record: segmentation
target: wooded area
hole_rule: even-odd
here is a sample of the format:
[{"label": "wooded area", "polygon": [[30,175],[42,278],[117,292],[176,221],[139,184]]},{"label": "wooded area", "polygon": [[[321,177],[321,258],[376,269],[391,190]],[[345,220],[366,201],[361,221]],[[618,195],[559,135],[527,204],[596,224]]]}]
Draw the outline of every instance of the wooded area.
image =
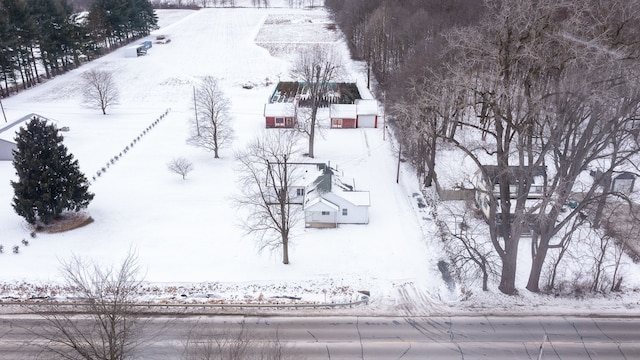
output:
[{"label": "wooded area", "polygon": [[5,97],[13,93],[30,87],[45,79],[68,71],[79,66],[81,62],[90,60],[126,43],[149,34],[151,30],[157,28],[157,18],[149,0],[95,0],[88,8],[87,12],[79,12],[83,4],[78,3],[76,8],[66,0],[0,0],[0,96]]},{"label": "wooded area", "polygon": [[[496,165],[498,170],[496,189],[486,189],[490,209],[487,219],[492,244],[500,260],[499,290],[508,294],[516,294],[515,275],[520,240],[525,232],[532,232],[532,261],[527,290],[540,291],[541,277],[551,249],[563,249],[578,229],[586,227],[595,231],[599,238],[608,237],[615,229],[602,229],[604,209],[611,200],[630,205],[629,195],[611,188],[611,176],[628,171],[638,173],[637,163],[640,152],[639,120],[640,110],[640,2],[636,0],[579,1],[525,0],[516,2],[459,0],[397,1],[326,0],[336,22],[344,32],[353,55],[364,62],[378,81],[377,92],[385,92],[390,121],[402,146],[402,156],[413,164],[423,186],[430,187],[435,175],[438,146],[454,146],[475,163],[482,177],[488,178],[484,165]],[[540,188],[542,192],[533,206],[529,200],[533,170],[542,166],[547,170]],[[584,182],[589,170],[605,174]],[[615,284],[621,281],[615,270],[609,283]],[[591,287],[593,291],[604,291],[601,285]],[[520,169],[514,177],[513,167]]]}]

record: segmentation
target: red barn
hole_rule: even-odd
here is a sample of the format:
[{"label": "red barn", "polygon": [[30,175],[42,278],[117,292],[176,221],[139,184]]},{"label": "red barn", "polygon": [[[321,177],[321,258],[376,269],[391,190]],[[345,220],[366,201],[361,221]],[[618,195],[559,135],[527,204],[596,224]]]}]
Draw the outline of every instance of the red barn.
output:
[{"label": "red barn", "polygon": [[331,104],[330,108],[331,128],[356,128],[357,108],[355,104]]},{"label": "red barn", "polygon": [[297,119],[296,114],[296,104],[292,102],[286,102],[284,103],[267,103],[264,107],[264,115],[266,123],[266,128],[295,128]]}]

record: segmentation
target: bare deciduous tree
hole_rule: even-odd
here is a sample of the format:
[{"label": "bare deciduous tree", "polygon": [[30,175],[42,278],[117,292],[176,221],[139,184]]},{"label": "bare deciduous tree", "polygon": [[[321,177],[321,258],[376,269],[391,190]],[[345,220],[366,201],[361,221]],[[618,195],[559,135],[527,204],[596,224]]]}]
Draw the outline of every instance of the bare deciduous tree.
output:
[{"label": "bare deciduous tree", "polygon": [[[450,62],[449,76],[442,77],[438,86],[451,89],[457,96],[443,97],[451,105],[443,108],[451,119],[462,101],[468,114],[457,122],[466,135],[482,141],[469,141],[457,136],[444,138],[455,145],[477,164],[484,178],[490,178],[484,166],[488,161],[497,166],[494,187],[485,190],[490,205],[488,223],[493,244],[502,262],[500,290],[508,294],[515,294],[515,275],[520,237],[526,230],[533,233],[533,260],[527,290],[537,291],[541,271],[548,250],[554,246],[553,238],[591,203],[601,196],[596,190],[603,185],[595,181],[590,185],[579,183],[579,178],[590,165],[600,162],[607,164],[607,172],[629,163],[632,156],[638,153],[638,145],[632,136],[637,117],[640,94],[637,84],[624,74],[639,74],[637,61],[630,61],[638,54],[637,43],[626,41],[623,35],[628,31],[624,24],[637,23],[638,12],[619,2],[611,1],[609,7],[617,7],[616,16],[607,17],[608,12],[600,12],[597,4],[530,0],[514,3],[488,2],[487,18],[477,27],[454,31],[447,37]],[[544,177],[543,193],[536,205],[531,205],[529,194],[535,169],[553,165]],[[581,185],[578,206],[563,214],[564,206],[576,193],[576,185]],[[601,27],[588,26],[591,17],[603,17]],[[437,107],[437,96],[429,106]]]},{"label": "bare deciduous tree", "polygon": [[183,157],[173,158],[169,163],[168,161],[167,165],[168,169],[173,172],[182,176],[183,180],[185,179],[187,174],[193,170],[193,163]]},{"label": "bare deciduous tree", "polygon": [[464,211],[462,215],[457,215],[455,209],[449,209],[448,214],[443,215],[449,220],[439,220],[437,223],[440,234],[447,245],[447,251],[451,260],[456,267],[459,277],[464,281],[468,283],[474,282],[478,278],[482,278],[482,291],[488,291],[490,277],[497,276],[498,262],[497,256],[489,240],[483,240],[487,238],[480,228],[478,223],[482,220],[474,219],[468,211]]},{"label": "bare deciduous tree", "polygon": [[338,75],[341,64],[337,53],[331,49],[327,49],[319,45],[315,45],[310,50],[301,52],[296,59],[291,70],[291,76],[296,79],[304,83],[306,92],[300,101],[301,104],[308,104],[310,109],[309,120],[301,130],[308,135],[309,143],[308,152],[308,156],[314,158],[314,144],[318,109],[322,106],[329,106],[326,103],[327,90],[330,82],[335,81]]},{"label": "bare deciduous tree", "polygon": [[301,205],[292,203],[292,188],[296,183],[295,160],[297,136],[295,131],[285,131],[269,131],[251,141],[245,150],[236,153],[236,159],[239,163],[239,182],[240,192],[234,199],[236,206],[246,212],[242,220],[244,228],[248,234],[255,234],[259,236],[261,248],[282,249],[282,260],[284,264],[289,264],[289,243],[292,229],[301,217]]},{"label": "bare deciduous tree", "polygon": [[214,151],[214,158],[219,158],[219,151],[233,140],[234,136],[229,111],[230,102],[220,87],[216,78],[208,76],[203,79],[201,84],[194,91],[194,100],[196,109],[196,116],[191,127],[191,133],[187,141],[189,144],[203,148],[209,151]]},{"label": "bare deciduous tree", "polygon": [[84,80],[84,101],[91,106],[99,107],[104,115],[106,113],[107,108],[118,103],[119,96],[119,92],[114,80],[112,72],[96,70],[91,70],[86,72],[82,75]]},{"label": "bare deciduous tree", "polygon": [[431,187],[435,175],[436,158],[438,139],[445,139],[454,136],[457,123],[454,121],[460,116],[459,105],[456,100],[457,93],[450,88],[440,86],[439,75],[433,72],[427,74],[420,78],[409,80],[406,98],[395,102],[391,107],[391,114],[394,121],[394,130],[398,135],[398,141],[403,143],[404,152],[414,166],[423,186]]},{"label": "bare deciduous tree", "polygon": [[56,305],[52,311],[33,310],[45,320],[45,325],[40,329],[34,330],[35,334],[45,341],[43,347],[49,358],[73,359],[120,360],[132,358],[135,350],[142,342],[142,334],[145,323],[141,320],[136,308],[132,306],[142,281],[140,269],[135,254],[129,254],[118,267],[107,267],[75,257],[69,261],[62,263],[62,274],[67,288],[75,292],[79,302],[73,305],[71,312],[62,305]]}]

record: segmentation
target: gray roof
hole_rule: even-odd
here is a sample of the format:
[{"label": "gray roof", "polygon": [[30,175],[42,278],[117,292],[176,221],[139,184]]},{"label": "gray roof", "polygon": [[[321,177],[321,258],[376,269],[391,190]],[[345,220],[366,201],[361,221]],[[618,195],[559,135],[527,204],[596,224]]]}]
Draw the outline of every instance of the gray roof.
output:
[{"label": "gray roof", "polygon": [[[514,184],[518,182],[518,179],[527,178],[532,179],[538,176],[544,176],[546,173],[546,166],[539,166],[532,168],[525,166],[522,167],[518,166],[509,166],[508,170],[507,168],[510,183]],[[488,179],[491,183],[495,185],[499,183],[499,178],[501,174],[502,176],[504,170],[500,167],[496,165],[484,165],[483,167],[486,172]]]}]

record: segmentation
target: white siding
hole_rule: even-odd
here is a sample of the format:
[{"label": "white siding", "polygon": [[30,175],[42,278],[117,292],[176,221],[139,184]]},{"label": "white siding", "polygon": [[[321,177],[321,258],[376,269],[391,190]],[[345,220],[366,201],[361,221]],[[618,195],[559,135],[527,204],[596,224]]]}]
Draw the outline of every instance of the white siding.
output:
[{"label": "white siding", "polygon": [[12,150],[16,148],[16,146],[14,143],[4,140],[0,139],[0,161],[12,161],[13,159]]},{"label": "white siding", "polygon": [[[328,193],[324,195],[324,199],[325,198],[338,206],[340,208],[337,212],[337,223],[348,224],[368,224],[369,220],[368,213],[368,206],[358,206],[351,203],[340,197],[334,193]],[[347,209],[347,216],[343,215],[342,209]]]}]

